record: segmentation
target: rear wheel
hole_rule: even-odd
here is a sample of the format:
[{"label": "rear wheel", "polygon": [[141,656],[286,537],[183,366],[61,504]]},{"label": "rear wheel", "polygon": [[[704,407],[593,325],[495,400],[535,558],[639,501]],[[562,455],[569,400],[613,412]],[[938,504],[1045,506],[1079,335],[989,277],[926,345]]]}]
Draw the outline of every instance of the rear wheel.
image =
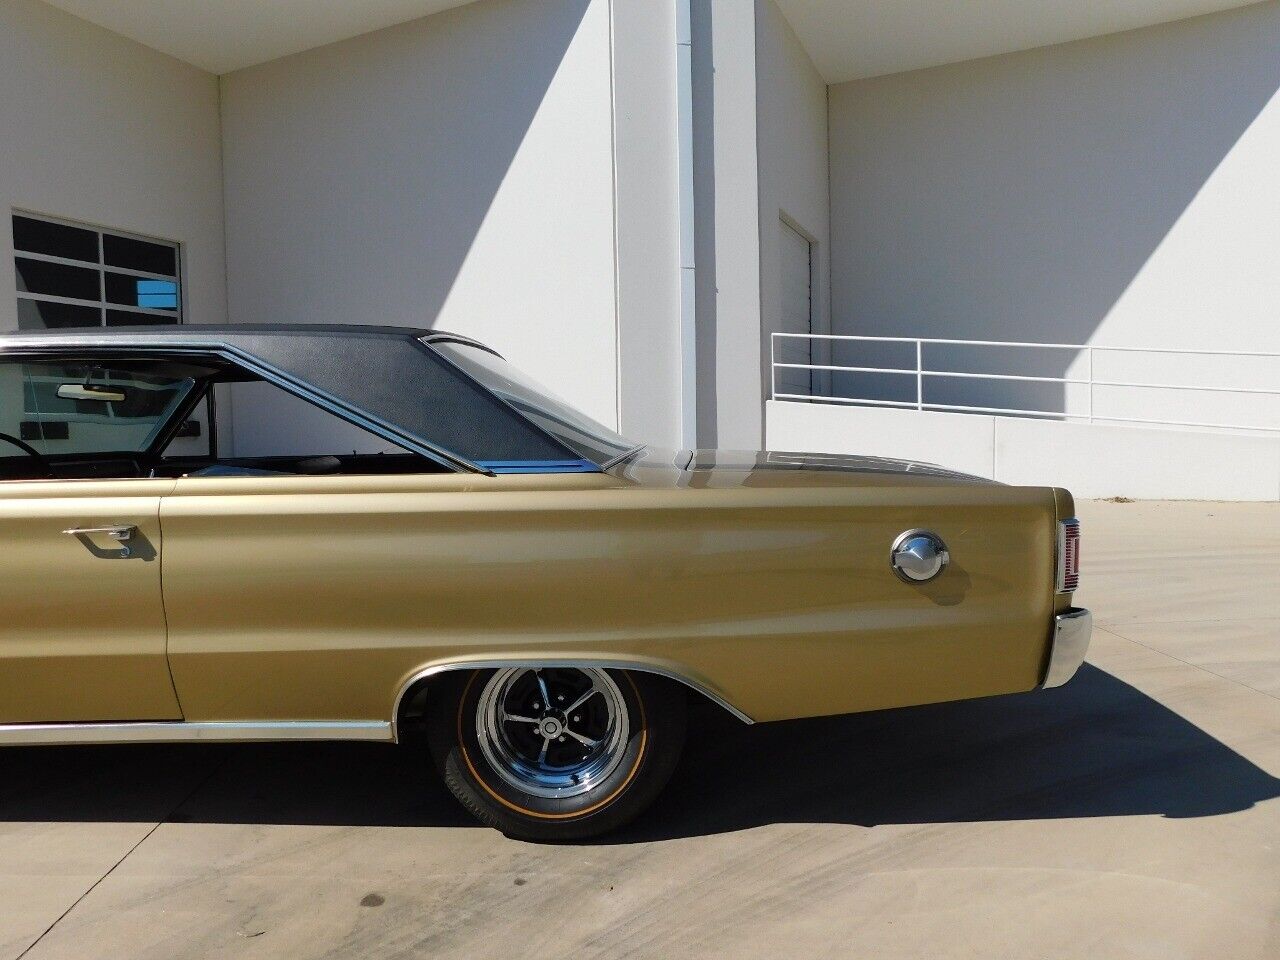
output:
[{"label": "rear wheel", "polygon": [[478,819],[512,836],[534,840],[569,840],[593,836],[620,827],[647,807],[669,779],[684,740],[685,692],[670,682],[641,673],[588,668],[542,668],[512,667],[474,672],[433,700],[428,723],[432,752],[451,791]]}]

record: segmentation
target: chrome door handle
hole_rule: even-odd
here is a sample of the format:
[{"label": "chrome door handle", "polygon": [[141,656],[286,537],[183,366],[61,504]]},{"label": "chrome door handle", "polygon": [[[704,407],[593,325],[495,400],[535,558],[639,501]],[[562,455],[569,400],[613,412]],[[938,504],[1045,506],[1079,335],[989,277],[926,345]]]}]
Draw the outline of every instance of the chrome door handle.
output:
[{"label": "chrome door handle", "polygon": [[132,554],[128,543],[138,531],[136,525],[113,525],[115,526],[69,528],[61,532],[65,534],[78,537],[87,537],[95,535],[103,535],[121,544],[119,556],[128,557]]}]

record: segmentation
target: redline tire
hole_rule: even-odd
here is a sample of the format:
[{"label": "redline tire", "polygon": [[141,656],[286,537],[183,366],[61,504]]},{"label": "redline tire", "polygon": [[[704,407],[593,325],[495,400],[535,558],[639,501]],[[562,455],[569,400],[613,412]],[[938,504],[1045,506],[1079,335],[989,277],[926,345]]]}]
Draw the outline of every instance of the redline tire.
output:
[{"label": "redline tire", "polygon": [[[669,780],[679,758],[685,735],[686,691],[670,681],[635,671],[525,669],[471,671],[432,691],[428,714],[428,739],[433,756],[451,793],[479,820],[514,838],[538,841],[582,840],[617,829],[647,808]],[[565,702],[594,677],[615,696],[607,697],[597,690],[585,696],[602,722],[608,706],[609,728],[589,748],[575,742],[589,739],[562,727],[574,725],[574,717],[549,708],[528,681],[533,673],[542,691]],[[493,714],[516,703],[521,713],[506,722]],[[494,707],[495,683],[507,698]],[[599,775],[576,783],[576,770]],[[539,737],[543,741],[542,758],[534,758]],[[586,707],[573,714],[589,722]],[[586,756],[577,766],[575,748]]]}]

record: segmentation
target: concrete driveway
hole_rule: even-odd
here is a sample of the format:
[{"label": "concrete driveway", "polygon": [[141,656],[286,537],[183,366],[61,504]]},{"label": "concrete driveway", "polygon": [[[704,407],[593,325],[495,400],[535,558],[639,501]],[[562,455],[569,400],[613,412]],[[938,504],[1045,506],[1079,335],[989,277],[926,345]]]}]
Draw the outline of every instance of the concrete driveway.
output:
[{"label": "concrete driveway", "polygon": [[539,847],[472,826],[413,752],[357,745],[28,748],[0,752],[0,958],[172,960],[187,958],[540,958],[653,957],[812,958],[1261,958],[1280,958],[1280,523],[1279,505],[1083,503],[1086,583],[1078,598],[1099,620],[1089,663],[1068,687],[1044,693],[827,720],[743,727],[710,709],[694,711],[692,740],[671,789],[629,832],[592,845]]}]

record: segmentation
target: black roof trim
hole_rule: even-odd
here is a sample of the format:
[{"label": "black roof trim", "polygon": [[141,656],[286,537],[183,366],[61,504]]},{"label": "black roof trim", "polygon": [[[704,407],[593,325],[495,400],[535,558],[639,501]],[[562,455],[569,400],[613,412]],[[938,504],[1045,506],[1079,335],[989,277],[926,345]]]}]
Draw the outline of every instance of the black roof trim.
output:
[{"label": "black roof trim", "polygon": [[478,341],[460,334],[423,328],[384,325],[287,323],[267,324],[183,324],[70,328],[0,333],[0,349],[14,341],[48,340],[52,344],[65,340],[92,340],[96,342],[107,342],[118,339],[132,340],[138,338],[166,342],[198,341],[202,344],[215,340],[226,342],[264,334],[303,337],[346,337],[357,339],[372,337],[387,337],[420,340],[448,338],[491,349]]}]

